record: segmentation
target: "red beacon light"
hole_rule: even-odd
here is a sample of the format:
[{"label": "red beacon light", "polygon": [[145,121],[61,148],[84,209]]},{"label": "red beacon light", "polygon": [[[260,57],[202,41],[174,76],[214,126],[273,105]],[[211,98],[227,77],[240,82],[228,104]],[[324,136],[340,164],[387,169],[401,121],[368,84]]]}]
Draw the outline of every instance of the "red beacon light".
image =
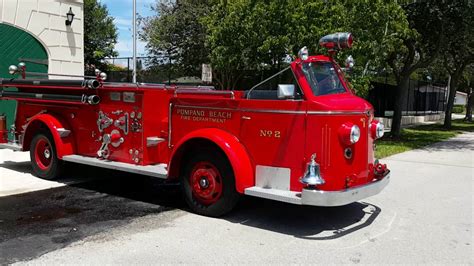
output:
[{"label": "red beacon light", "polygon": [[319,44],[323,47],[327,48],[331,51],[335,51],[348,48],[351,48],[353,43],[353,37],[351,33],[347,32],[340,32],[338,33],[330,34],[323,37],[319,40]]}]

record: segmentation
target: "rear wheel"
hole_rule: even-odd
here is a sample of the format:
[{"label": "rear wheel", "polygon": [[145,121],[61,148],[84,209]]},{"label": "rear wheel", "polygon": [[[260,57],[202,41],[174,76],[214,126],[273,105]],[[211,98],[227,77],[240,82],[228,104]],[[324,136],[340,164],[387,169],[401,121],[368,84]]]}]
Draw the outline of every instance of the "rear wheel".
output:
[{"label": "rear wheel", "polygon": [[39,177],[45,179],[49,180],[53,180],[58,178],[61,171],[61,163],[57,157],[56,149],[51,135],[43,132],[36,135],[32,140],[30,147],[30,157],[34,174]]},{"label": "rear wheel", "polygon": [[223,215],[232,210],[239,200],[239,194],[235,189],[235,179],[232,168],[224,155],[220,152],[215,151],[211,152],[206,152],[197,154],[187,161],[185,168],[181,177],[181,184],[185,199],[192,210],[198,214],[215,217]]}]

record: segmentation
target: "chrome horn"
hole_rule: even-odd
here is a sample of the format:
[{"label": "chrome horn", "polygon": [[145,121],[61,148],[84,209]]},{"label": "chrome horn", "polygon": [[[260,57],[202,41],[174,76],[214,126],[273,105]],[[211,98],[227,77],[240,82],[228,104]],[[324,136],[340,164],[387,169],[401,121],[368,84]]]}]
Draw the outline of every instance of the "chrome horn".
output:
[{"label": "chrome horn", "polygon": [[303,176],[300,180],[301,183],[310,187],[313,187],[324,184],[326,182],[325,181],[321,176],[319,163],[318,165],[315,160],[316,158],[316,154],[311,155],[311,161],[307,163],[307,167],[305,172]]}]

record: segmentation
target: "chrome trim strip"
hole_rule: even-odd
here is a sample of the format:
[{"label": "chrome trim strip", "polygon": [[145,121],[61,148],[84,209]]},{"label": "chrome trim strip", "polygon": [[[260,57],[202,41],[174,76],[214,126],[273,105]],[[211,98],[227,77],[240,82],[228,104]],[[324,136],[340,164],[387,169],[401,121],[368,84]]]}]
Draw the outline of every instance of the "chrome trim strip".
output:
[{"label": "chrome trim strip", "polygon": [[93,157],[89,157],[77,155],[67,155],[62,158],[65,161],[94,166],[115,170],[139,174],[149,176],[166,179],[168,174],[166,167],[168,166],[166,164],[146,165],[138,165],[127,163],[105,160],[98,159]]},{"label": "chrome trim strip", "polygon": [[173,103],[171,103],[169,104],[168,125],[168,148],[170,148],[172,147],[171,142],[172,126],[172,113]]},{"label": "chrome trim strip", "polygon": [[256,109],[240,109],[240,111],[246,112],[263,113],[269,113],[286,114],[305,114],[308,112],[304,111],[300,111],[284,110],[274,110]]},{"label": "chrome trim strip", "polygon": [[224,107],[222,108],[218,107],[198,106],[176,105],[174,107],[181,108],[192,108],[212,110],[219,110],[240,111],[245,112],[266,113],[270,113],[293,114],[298,114],[319,115],[354,115],[367,114],[367,111],[300,111],[286,110],[264,109],[248,109],[228,108]]},{"label": "chrome trim strip", "polygon": [[341,206],[349,204],[369,197],[377,194],[381,192],[388,184],[390,180],[390,172],[388,172],[383,179],[376,181],[372,182],[368,184],[339,191],[329,191],[313,190],[303,189],[301,196],[301,204],[305,205],[322,206],[326,206],[330,207],[335,206]]},{"label": "chrome trim strip", "polygon": [[354,115],[367,114],[367,111],[307,111],[308,115]]},{"label": "chrome trim strip", "polygon": [[257,186],[246,188],[243,194],[294,204],[301,205],[324,206],[328,207],[341,206],[355,202],[380,193],[388,184],[390,180],[390,173],[387,173],[383,179],[361,186],[339,191],[329,191],[311,190],[305,189],[301,192],[292,191],[259,187]]}]

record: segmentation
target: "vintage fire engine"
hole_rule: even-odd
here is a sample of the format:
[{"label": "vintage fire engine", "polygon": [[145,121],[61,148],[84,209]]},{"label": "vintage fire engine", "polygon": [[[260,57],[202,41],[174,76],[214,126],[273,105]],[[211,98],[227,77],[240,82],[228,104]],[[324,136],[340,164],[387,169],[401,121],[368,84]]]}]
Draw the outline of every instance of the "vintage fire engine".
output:
[{"label": "vintage fire engine", "polygon": [[355,96],[346,82],[342,71],[331,55],[338,50],[352,47],[351,33],[336,33],[321,38],[320,45],[329,48],[330,56],[309,56],[307,49],[303,48],[296,59],[286,68],[246,91],[222,91],[208,87],[153,84],[105,83],[106,74],[96,70],[97,77],[84,77],[78,80],[24,79],[28,73],[24,64],[10,67],[10,73],[21,77],[0,80],[0,98],[18,101],[15,122],[11,127],[2,126],[1,148],[29,151],[34,174],[44,179],[56,179],[60,174],[65,161],[125,171],[161,178],[180,181],[186,201],[195,213],[212,216],[223,215],[233,208],[242,194],[302,205],[327,206],[339,206],[348,204],[379,193],[389,183],[389,169],[374,159],[374,140],[383,136],[383,125],[374,119],[372,106],[364,100]]}]

